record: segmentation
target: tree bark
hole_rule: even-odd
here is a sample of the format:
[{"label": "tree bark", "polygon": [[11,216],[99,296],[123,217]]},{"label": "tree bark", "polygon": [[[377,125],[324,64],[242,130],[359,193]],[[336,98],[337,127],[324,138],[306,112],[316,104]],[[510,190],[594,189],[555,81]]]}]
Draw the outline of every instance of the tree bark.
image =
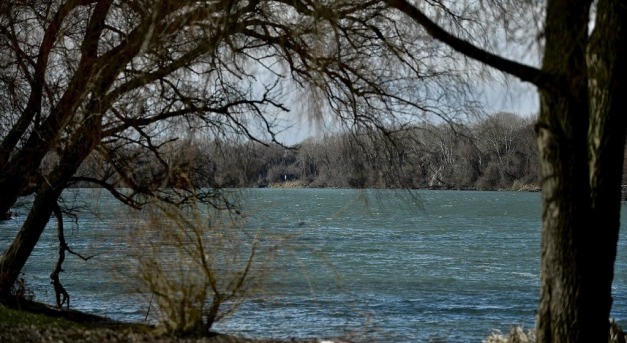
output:
[{"label": "tree bark", "polygon": [[549,73],[564,76],[565,84],[560,92],[541,91],[541,109],[538,127],[538,143],[541,161],[543,188],[542,278],[540,303],[537,322],[537,342],[607,342],[611,304],[611,288],[620,217],[620,189],[626,126],[623,113],[625,102],[624,71],[619,61],[624,61],[624,31],[620,16],[624,22],[624,5],[615,0],[599,1],[595,33],[588,44],[587,35],[590,2],[549,1],[547,10],[546,47],[542,68]]},{"label": "tree bark", "polygon": [[589,239],[586,245],[587,251],[585,263],[587,270],[584,286],[597,296],[590,300],[597,316],[590,319],[599,326],[603,326],[606,333],[609,328],[608,321],[612,304],[611,289],[620,224],[621,196],[621,186],[627,125],[625,110],[627,106],[627,69],[624,64],[627,59],[627,6],[624,1],[612,0],[602,0],[597,3],[597,19],[594,31],[591,35],[588,52],[590,115],[590,126],[588,135],[591,195],[591,222]]},{"label": "tree bark", "polygon": [[0,261],[0,300],[11,299],[11,289],[40,237],[49,220],[57,200],[63,189],[62,187],[53,187],[45,184],[35,198],[35,200],[26,220],[10,246],[4,253]]},{"label": "tree bark", "polygon": [[541,107],[537,126],[539,155],[541,171],[543,208],[542,215],[541,278],[540,300],[537,321],[537,343],[558,342],[602,342],[608,333],[597,330],[585,317],[595,316],[589,312],[587,299],[596,297],[581,284],[585,279],[582,263],[590,217],[588,152],[587,146],[588,110],[587,73],[586,62],[587,27],[590,4],[587,0],[574,2],[561,0],[548,1],[546,23],[546,43],[542,70],[562,81],[556,90],[539,89]]}]

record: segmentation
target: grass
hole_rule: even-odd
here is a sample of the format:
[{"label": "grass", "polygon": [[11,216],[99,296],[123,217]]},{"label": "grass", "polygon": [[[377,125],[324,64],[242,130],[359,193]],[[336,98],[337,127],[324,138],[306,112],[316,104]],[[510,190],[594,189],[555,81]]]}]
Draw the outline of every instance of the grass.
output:
[{"label": "grass", "polygon": [[73,310],[58,310],[44,304],[30,301],[21,301],[19,306],[10,306],[0,305],[0,343],[48,342],[100,342],[109,343],[150,342],[173,343],[185,342],[222,343],[279,343],[294,342],[309,343],[318,342],[315,340],[298,340],[250,339],[216,333],[195,337],[187,336],[181,337],[169,335],[161,328],[141,324],[117,322],[104,317],[96,316]]},{"label": "grass", "polygon": [[105,329],[112,329],[118,331],[130,332],[144,334],[149,334],[153,332],[154,328],[148,325],[141,324],[117,322],[110,319],[73,310],[58,310],[47,305],[41,303],[29,301],[21,301],[19,305],[5,306],[7,305],[0,305],[0,327],[21,326],[25,326],[38,329],[52,329],[50,328],[83,330],[100,328]]},{"label": "grass", "polygon": [[61,317],[52,317],[47,315],[34,313],[10,308],[5,306],[0,306],[0,325],[5,326],[13,326],[22,325],[40,328],[44,328],[55,327],[65,329],[75,328],[77,329],[81,327],[81,324]]}]

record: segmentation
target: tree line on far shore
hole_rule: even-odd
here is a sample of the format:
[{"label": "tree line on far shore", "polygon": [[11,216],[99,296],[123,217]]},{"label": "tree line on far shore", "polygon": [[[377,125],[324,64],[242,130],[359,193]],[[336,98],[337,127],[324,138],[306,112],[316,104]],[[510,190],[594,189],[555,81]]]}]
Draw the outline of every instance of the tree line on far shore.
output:
[{"label": "tree line on far shore", "polygon": [[[84,163],[78,171],[74,187],[94,187],[94,180],[98,179],[119,187],[127,187],[124,180],[119,179],[115,171],[121,168],[132,170],[137,183],[143,173],[146,183],[161,175],[163,187],[182,185],[197,187],[227,188],[240,187],[373,188],[453,189],[534,191],[540,188],[539,171],[534,117],[499,111],[471,123],[461,124],[449,123],[427,124],[373,131],[342,132],[315,138],[309,138],[291,147],[249,140],[244,142],[224,139],[182,138],[162,143],[169,146],[165,153],[147,156],[134,146],[121,146],[118,155],[119,166],[104,161],[95,154]],[[627,184],[627,172],[623,172],[623,184]],[[87,178],[91,182],[81,182]]]},{"label": "tree line on far shore", "polygon": [[[170,147],[165,154],[148,158],[131,146],[120,148],[118,161],[128,170],[133,170],[135,175],[145,174],[151,180],[161,173],[163,186],[175,186],[180,183],[191,183],[195,187],[324,187],[347,188],[423,188],[491,190],[498,189],[533,190],[539,187],[539,171],[533,118],[500,112],[467,124],[426,124],[375,131],[356,131],[332,134],[322,138],[310,138],[292,147],[253,141],[239,142],[216,139],[190,138],[167,142]],[[109,184],[124,186],[125,180],[112,180],[121,166],[104,162],[95,155],[83,164],[77,175],[75,186],[94,186],[80,181],[86,177],[104,180]],[[173,169],[185,170],[181,174]]]}]

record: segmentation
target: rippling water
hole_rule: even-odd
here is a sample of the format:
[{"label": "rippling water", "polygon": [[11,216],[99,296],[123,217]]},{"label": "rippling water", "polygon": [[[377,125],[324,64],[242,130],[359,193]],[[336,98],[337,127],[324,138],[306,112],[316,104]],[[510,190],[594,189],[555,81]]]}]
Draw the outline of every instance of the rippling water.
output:
[{"label": "rippling water", "polygon": [[[481,342],[494,328],[506,332],[512,324],[533,328],[539,289],[540,195],[535,193],[448,191],[366,191],[323,189],[256,189],[240,191],[244,211],[248,216],[247,228],[265,234],[286,237],[277,255],[264,293],[245,302],[233,316],[215,326],[216,330],[250,337],[301,338],[350,336],[362,341],[409,342],[436,340],[454,342]],[[129,292],[129,282],[117,272],[126,265],[124,228],[132,224],[129,215],[102,191],[80,190],[65,194],[70,203],[84,206],[77,226],[68,221],[67,240],[74,249],[96,257],[86,262],[70,257],[66,261],[62,281],[72,297],[72,307],[125,321],[144,321],[149,299]],[[25,269],[25,279],[40,301],[53,303],[54,295],[48,280],[56,258],[54,222],[46,232]],[[627,319],[627,255],[623,229],[616,266],[613,317]],[[5,248],[24,215],[0,224],[0,247]]]}]

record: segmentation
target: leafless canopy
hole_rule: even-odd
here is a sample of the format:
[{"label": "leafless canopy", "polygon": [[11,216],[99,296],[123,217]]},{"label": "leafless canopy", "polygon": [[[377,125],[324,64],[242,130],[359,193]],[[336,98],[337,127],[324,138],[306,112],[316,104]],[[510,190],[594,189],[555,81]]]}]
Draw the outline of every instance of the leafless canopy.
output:
[{"label": "leafless canopy", "polygon": [[[54,187],[64,187],[84,160],[94,152],[103,163],[100,178],[78,178],[107,188],[133,207],[142,203],[134,194],[157,196],[169,201],[178,201],[156,191],[162,187],[185,184],[185,173],[165,157],[163,152],[174,140],[199,134],[217,137],[240,137],[267,142],[275,141],[290,110],[305,108],[312,117],[333,115],[349,128],[401,126],[409,117],[430,113],[447,118],[455,116],[468,101],[463,71],[444,67],[447,53],[436,50],[432,40],[402,21],[380,1],[232,1],[67,0],[63,1],[2,1],[0,21],[0,109],[1,113],[0,183],[9,190],[0,202],[7,210],[18,195],[34,190],[46,180]],[[140,169],[128,162],[149,159],[158,163]],[[114,188],[121,185],[134,189],[131,195],[117,193]]]}]

